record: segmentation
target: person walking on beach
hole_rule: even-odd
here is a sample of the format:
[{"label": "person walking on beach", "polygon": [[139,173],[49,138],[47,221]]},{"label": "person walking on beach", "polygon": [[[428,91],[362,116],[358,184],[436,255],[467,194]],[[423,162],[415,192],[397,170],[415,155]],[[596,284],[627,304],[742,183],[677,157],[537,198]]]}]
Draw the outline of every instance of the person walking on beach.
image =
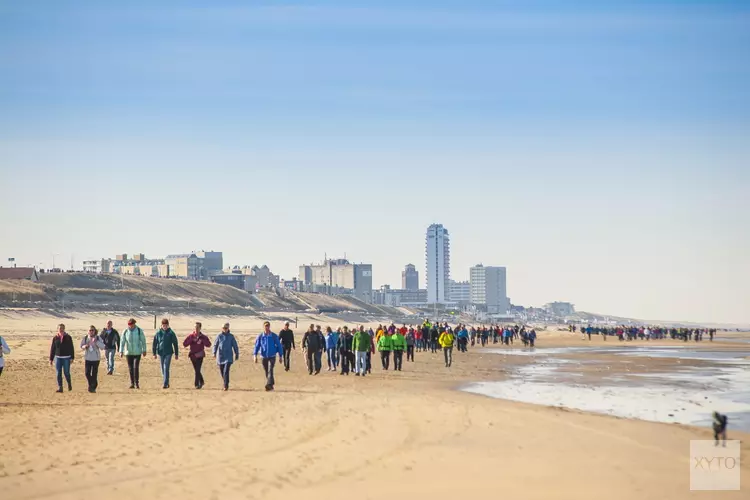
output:
[{"label": "person walking on beach", "polygon": [[146,338],[141,328],[136,325],[136,320],[132,318],[127,323],[128,327],[123,332],[120,344],[120,357],[126,355],[130,379],[130,389],[139,389],[139,366],[142,357],[145,357],[147,350]]},{"label": "person walking on beach", "polygon": [[175,360],[179,360],[179,345],[177,337],[174,331],[170,328],[168,319],[164,318],[161,323],[161,329],[157,331],[154,337],[152,348],[154,359],[159,357],[161,370],[163,378],[163,389],[168,389],[170,380],[170,368],[173,355]]},{"label": "person walking on beach", "polygon": [[120,345],[120,336],[117,330],[113,328],[113,325],[112,321],[108,321],[105,328],[101,331],[100,336],[104,344],[106,361],[107,361],[107,375],[113,375],[115,368],[115,355],[118,350]]},{"label": "person walking on beach", "polygon": [[438,348],[440,334],[436,325],[432,325],[430,332],[430,349],[432,353],[436,353]]},{"label": "person walking on beach", "polygon": [[340,354],[341,364],[341,370],[340,374],[343,375],[355,370],[355,358],[353,350],[353,338],[347,326],[343,326],[343,331],[338,340],[337,347]]},{"label": "person walking on beach", "polygon": [[416,330],[410,327],[405,337],[407,360],[408,361],[414,362],[415,343],[417,342],[415,338],[416,334],[419,330],[414,331]]},{"label": "person walking on beach", "polygon": [[713,414],[713,427],[715,443],[715,447],[719,445],[720,439],[722,440],[722,446],[726,447],[726,429],[728,424],[728,420],[727,416],[714,411]]},{"label": "person walking on beach", "polygon": [[281,330],[279,334],[280,340],[282,344],[284,352],[283,356],[284,366],[285,371],[290,371],[290,359],[291,351],[296,349],[294,334],[290,327],[290,323],[287,321],[284,326],[284,329]]},{"label": "person walking on beach", "polygon": [[454,334],[448,329],[441,334],[439,338],[439,343],[443,350],[444,354],[445,362],[445,366],[449,368],[452,364],[452,353],[455,340]]},{"label": "person walking on beach", "polygon": [[392,343],[394,366],[394,371],[402,371],[403,359],[403,354],[407,347],[406,340],[403,334],[401,329],[397,329],[392,336]]},{"label": "person walking on beach", "polygon": [[356,356],[356,367],[355,372],[356,376],[365,376],[367,371],[367,355],[371,352],[372,340],[368,332],[365,331],[363,327],[360,326],[359,330],[353,335],[353,350]]},{"label": "person walking on beach", "polygon": [[325,336],[327,357],[328,371],[337,371],[339,360],[339,354],[337,348],[339,333],[332,330],[331,327],[326,327],[327,332]]},{"label": "person walking on beach", "polygon": [[88,384],[88,392],[95,393],[98,386],[98,371],[101,358],[101,354],[100,350],[105,348],[104,342],[97,334],[97,329],[91,324],[88,335],[83,337],[79,347],[84,350],[85,370],[85,374]]},{"label": "person walking on beach", "polygon": [[194,331],[187,336],[183,343],[183,347],[188,348],[189,352],[188,356],[193,366],[195,374],[195,389],[201,389],[205,384],[201,371],[203,361],[205,357],[205,349],[211,347],[211,343],[208,337],[202,333],[202,324],[196,321]]},{"label": "person walking on beach", "polygon": [[10,349],[4,338],[0,335],[0,377],[3,371],[5,362],[4,355],[12,353]]},{"label": "person walking on beach", "polygon": [[318,375],[322,367],[322,353],[325,349],[325,339],[319,329],[317,331],[314,325],[311,324],[308,330],[303,336],[302,347],[305,352],[308,370],[309,375]]},{"label": "person walking on beach", "polygon": [[254,348],[254,362],[258,363],[258,355],[260,354],[265,374],[266,381],[265,388],[266,391],[273,391],[275,383],[274,374],[274,369],[277,355],[282,362],[284,350],[283,346],[278,336],[270,330],[270,322],[266,321],[263,325],[264,329],[263,333],[257,337]]},{"label": "person walking on beach", "polygon": [[220,334],[216,338],[214,342],[212,351],[223,378],[223,390],[228,392],[230,380],[230,371],[233,361],[237,361],[239,357],[239,348],[236,340],[230,331],[230,323],[225,323]]},{"label": "person walking on beach", "polygon": [[386,331],[379,339],[377,342],[377,349],[380,353],[382,368],[387,371],[389,369],[391,353],[393,349],[393,336],[390,332]]},{"label": "person walking on beach", "polygon": [[535,347],[535,341],[537,337],[536,331],[532,329],[527,335],[528,335],[528,341],[530,345],[531,348]]},{"label": "person walking on beach", "polygon": [[70,364],[74,361],[75,355],[72,338],[66,333],[64,324],[58,324],[57,333],[52,339],[50,351],[50,365],[55,365],[56,370],[58,390],[56,392],[63,393],[63,372],[67,382],[68,390],[72,392],[72,387],[70,371]]}]

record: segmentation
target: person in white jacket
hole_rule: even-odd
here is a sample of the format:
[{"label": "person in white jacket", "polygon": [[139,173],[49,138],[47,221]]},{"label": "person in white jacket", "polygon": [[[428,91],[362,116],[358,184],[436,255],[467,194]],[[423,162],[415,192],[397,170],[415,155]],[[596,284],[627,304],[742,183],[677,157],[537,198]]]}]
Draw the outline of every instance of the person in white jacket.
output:
[{"label": "person in white jacket", "polygon": [[98,335],[97,329],[92,325],[89,330],[88,335],[83,338],[81,342],[80,347],[85,351],[84,355],[85,361],[85,373],[88,383],[88,392],[95,393],[98,386],[98,371],[101,358],[101,349],[105,348],[104,342]]},{"label": "person in white jacket", "polygon": [[5,340],[1,335],[0,338],[0,374],[1,376],[4,368],[5,362],[4,357],[5,354],[10,354],[11,350]]}]

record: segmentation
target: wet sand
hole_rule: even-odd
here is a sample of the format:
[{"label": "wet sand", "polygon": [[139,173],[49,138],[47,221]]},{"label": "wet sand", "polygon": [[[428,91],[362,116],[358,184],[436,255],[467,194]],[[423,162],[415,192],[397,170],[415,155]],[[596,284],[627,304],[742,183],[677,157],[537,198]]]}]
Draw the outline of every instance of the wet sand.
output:
[{"label": "wet sand", "polygon": [[[404,363],[404,372],[382,372],[376,359],[372,376],[363,379],[324,372],[308,377],[300,350],[294,352],[292,372],[277,371],[277,391],[264,393],[262,367],[251,362],[251,340],[261,327],[259,319],[239,318],[230,320],[240,343],[241,357],[233,369],[231,391],[221,392],[219,372],[209,357],[203,367],[207,385],[202,391],[193,390],[193,370],[186,357],[172,363],[171,389],[162,391],[158,363],[151,358],[142,361],[141,391],[128,391],[127,366],[118,358],[116,375],[107,377],[101,367],[99,393],[86,393],[82,359],[72,364],[74,392],[55,395],[54,371],[46,360],[52,331],[59,320],[45,315],[4,316],[0,330],[13,350],[0,381],[0,428],[4,434],[0,454],[0,493],[7,499],[104,497],[109,498],[252,498],[287,499],[301,494],[308,498],[472,498],[651,499],[718,498],[714,492],[689,492],[689,440],[712,438],[708,428],[640,421],[501,400],[464,393],[455,389],[475,381],[508,380],[518,366],[530,361],[522,356],[500,356],[478,347],[467,354],[454,353],[454,367],[445,369],[441,354],[417,353],[417,363]],[[88,315],[63,320],[77,343],[89,324],[101,326],[107,317]],[[539,346],[565,346],[589,344],[576,336],[542,332]],[[172,318],[172,326],[182,340],[195,318]],[[671,361],[627,358],[645,371]],[[203,319],[204,328],[212,339],[225,318]],[[747,434],[730,431],[730,438],[743,438],[743,459],[750,449]],[[750,463],[742,466],[743,486],[750,487]],[[747,491],[721,493],[721,498],[746,498]],[[153,333],[143,319],[141,323],[150,342]],[[120,330],[125,321],[120,317],[115,326]]]}]

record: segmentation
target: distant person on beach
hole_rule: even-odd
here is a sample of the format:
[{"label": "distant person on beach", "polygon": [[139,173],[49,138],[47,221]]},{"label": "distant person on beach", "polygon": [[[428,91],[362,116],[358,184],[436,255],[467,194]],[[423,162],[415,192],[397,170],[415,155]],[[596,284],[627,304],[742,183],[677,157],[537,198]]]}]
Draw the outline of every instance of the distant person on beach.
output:
[{"label": "distant person on beach", "polygon": [[141,328],[136,325],[136,320],[132,318],[127,323],[128,327],[123,332],[120,345],[120,357],[126,356],[129,371],[130,381],[130,389],[139,389],[139,367],[141,359],[146,355],[147,349],[146,338]]},{"label": "distant person on beach", "polygon": [[382,368],[387,371],[389,369],[390,363],[391,352],[393,351],[393,335],[387,330],[377,341],[377,349],[380,354]]},{"label": "distant person on beach", "polygon": [[415,345],[417,341],[415,337],[418,331],[420,331],[410,327],[405,337],[407,358],[407,362],[409,361],[414,362],[414,357]]},{"label": "distant person on beach", "polygon": [[338,340],[337,347],[340,354],[341,375],[349,375],[350,371],[355,371],[355,356],[353,350],[353,337],[348,328],[349,327],[343,326],[343,331]]},{"label": "distant person on beach", "polygon": [[216,338],[213,345],[212,352],[217,361],[218,366],[223,379],[223,390],[228,392],[230,380],[230,371],[232,363],[238,360],[239,356],[239,348],[236,339],[230,331],[230,323],[225,323],[220,334]]},{"label": "distant person on beach", "polygon": [[336,372],[339,364],[339,354],[337,348],[339,333],[332,330],[331,327],[327,327],[325,336],[328,371],[332,371]]},{"label": "distant person on beach", "polygon": [[170,370],[171,362],[173,355],[175,360],[179,360],[179,343],[175,332],[170,328],[168,319],[164,318],[161,323],[161,328],[155,334],[152,345],[152,351],[154,359],[159,358],[161,370],[163,378],[163,389],[168,389],[170,380]]},{"label": "distant person on beach", "polygon": [[727,416],[714,411],[713,414],[713,427],[715,443],[715,447],[719,445],[720,439],[722,440],[722,446],[726,447],[726,429],[728,424],[728,420]]},{"label": "distant person on beach", "polygon": [[[283,328],[279,333],[280,340],[282,344],[284,351],[283,358],[285,372],[290,370],[290,361],[291,351],[296,349],[294,333],[290,328],[290,323],[286,322]],[[295,323],[296,326],[296,320]]]},{"label": "distant person on beach", "polygon": [[537,337],[536,331],[532,329],[528,334],[528,340],[531,348],[535,347],[535,341]]},{"label": "distant person on beach", "polygon": [[113,324],[112,321],[108,321],[105,328],[101,331],[100,336],[104,343],[105,355],[107,363],[107,375],[113,375],[115,368],[115,353],[119,350],[120,342],[120,336],[117,330],[113,328]]},{"label": "distant person on beach", "polygon": [[258,363],[258,355],[261,356],[266,379],[265,388],[266,391],[273,391],[275,383],[274,370],[277,355],[281,363],[283,359],[284,348],[278,336],[271,331],[270,322],[266,321],[263,325],[264,330],[262,334],[257,337],[255,344],[253,353],[254,357],[254,362]]},{"label": "distant person on beach", "polygon": [[440,334],[437,325],[432,325],[430,332],[430,338],[429,336],[430,344],[430,349],[432,353],[436,353],[438,348]]},{"label": "distant person on beach", "polygon": [[368,332],[367,333],[361,325],[359,329],[353,336],[353,348],[356,358],[356,365],[355,372],[356,376],[365,376],[367,372],[367,356],[371,351],[372,339]]},{"label": "distant person on beach", "polygon": [[88,335],[84,336],[79,346],[84,350],[85,370],[85,374],[88,384],[88,392],[95,393],[98,386],[98,373],[101,356],[101,349],[105,348],[104,341],[98,335],[97,329],[91,324]]},{"label": "distant person on beach", "polygon": [[439,338],[439,343],[443,350],[444,354],[445,362],[445,366],[449,368],[452,364],[452,353],[455,340],[454,334],[448,329],[441,334]]},{"label": "distant person on beach", "polygon": [[4,338],[0,335],[0,377],[3,371],[5,362],[4,355],[12,353],[10,349]]},{"label": "distant person on beach", "polygon": [[196,389],[201,389],[205,384],[204,379],[201,372],[202,368],[202,364],[205,357],[205,349],[211,347],[211,341],[206,335],[202,333],[202,323],[196,321],[194,331],[186,337],[182,346],[189,349],[188,358],[190,359],[194,369],[195,375],[194,385]]},{"label": "distant person on beach", "polygon": [[67,382],[68,390],[72,392],[72,387],[70,371],[70,364],[74,361],[75,355],[72,338],[66,333],[64,324],[58,324],[57,333],[52,339],[50,351],[50,365],[55,364],[57,379],[58,390],[56,392],[63,393],[63,372]]},{"label": "distant person on beach", "polygon": [[402,371],[403,361],[403,355],[407,348],[406,338],[402,332],[402,329],[396,329],[394,333],[391,337],[392,342],[391,343],[393,355],[394,367],[394,371]]},{"label": "distant person on beach", "polygon": [[318,375],[322,367],[322,353],[325,349],[326,343],[321,331],[311,324],[308,330],[303,336],[302,347],[305,352],[308,371],[309,375]]}]

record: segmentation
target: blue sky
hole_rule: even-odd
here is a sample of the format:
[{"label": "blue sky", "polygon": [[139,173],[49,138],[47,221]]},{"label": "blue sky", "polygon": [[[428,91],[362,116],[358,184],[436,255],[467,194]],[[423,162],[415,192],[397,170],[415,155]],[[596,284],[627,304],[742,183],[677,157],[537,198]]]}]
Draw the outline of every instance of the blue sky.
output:
[{"label": "blue sky", "polygon": [[66,261],[139,250],[151,255],[201,248],[224,249],[228,263],[266,264],[290,278],[299,264],[346,252],[351,259],[374,263],[374,283],[398,285],[404,263],[424,267],[423,231],[432,222],[443,222],[453,234],[453,277],[464,280],[473,264],[507,265],[512,302],[528,305],[566,299],[586,310],[648,318],[750,323],[750,262],[750,201],[750,6],[745,2],[714,1],[608,2],[349,1],[345,2],[0,2],[0,216],[3,228],[0,256],[49,265],[53,252]]}]

